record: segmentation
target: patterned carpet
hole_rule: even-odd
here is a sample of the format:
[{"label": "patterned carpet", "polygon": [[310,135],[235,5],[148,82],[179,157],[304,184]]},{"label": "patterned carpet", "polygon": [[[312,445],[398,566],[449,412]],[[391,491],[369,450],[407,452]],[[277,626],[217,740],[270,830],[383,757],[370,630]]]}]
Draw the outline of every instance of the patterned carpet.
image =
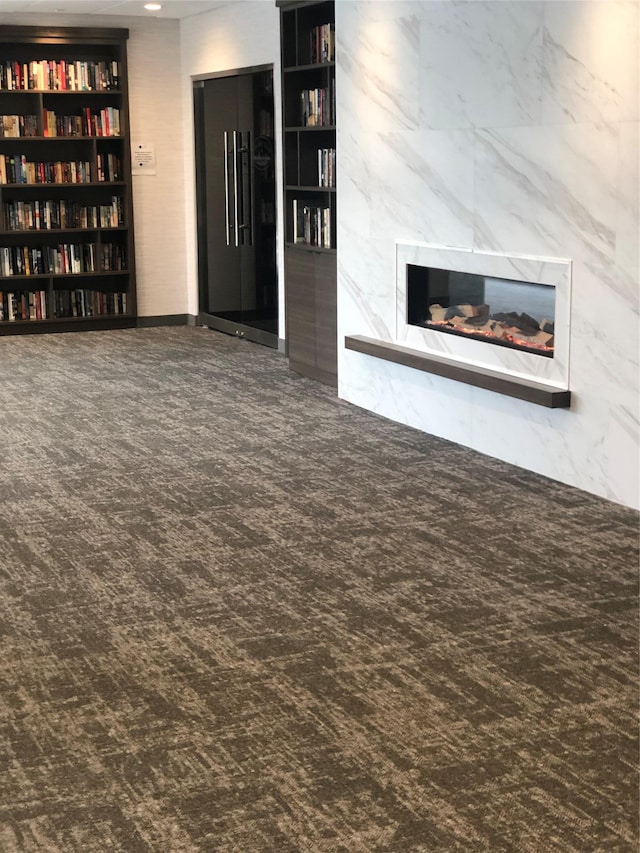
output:
[{"label": "patterned carpet", "polygon": [[186,327],[0,338],[0,851],[280,853],[411,853],[451,851],[636,851],[638,839],[638,517],[634,512],[368,414],[337,400],[334,391],[290,373],[285,359],[274,351],[206,330]]}]

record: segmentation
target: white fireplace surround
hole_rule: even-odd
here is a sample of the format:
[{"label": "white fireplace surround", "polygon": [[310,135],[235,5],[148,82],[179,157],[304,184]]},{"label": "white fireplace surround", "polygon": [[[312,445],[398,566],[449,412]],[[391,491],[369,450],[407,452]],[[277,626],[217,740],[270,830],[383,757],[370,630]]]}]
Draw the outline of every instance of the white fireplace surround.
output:
[{"label": "white fireplace surround", "polygon": [[[510,376],[545,383],[556,388],[569,389],[569,375],[571,284],[571,260],[476,251],[422,243],[396,240],[396,343],[425,353],[447,359],[454,363],[489,369]],[[553,358],[543,357],[535,353],[496,346],[479,339],[443,334],[435,330],[407,324],[407,264],[449,270],[511,280],[517,282],[544,284],[555,287],[555,330]]]}]

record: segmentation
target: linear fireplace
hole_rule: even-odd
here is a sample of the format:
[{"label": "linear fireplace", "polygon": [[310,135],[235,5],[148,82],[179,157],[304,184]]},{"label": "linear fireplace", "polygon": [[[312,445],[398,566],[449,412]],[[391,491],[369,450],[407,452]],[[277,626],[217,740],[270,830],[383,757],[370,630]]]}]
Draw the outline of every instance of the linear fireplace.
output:
[{"label": "linear fireplace", "polygon": [[488,343],[529,352],[546,357],[554,357],[555,288],[547,284],[529,283],[464,272],[407,264],[407,320],[409,324],[449,334],[472,337]]},{"label": "linear fireplace", "polygon": [[396,241],[396,326],[395,343],[452,363],[532,381],[563,389],[569,389],[570,316],[571,264],[569,260],[466,250],[428,244]]}]

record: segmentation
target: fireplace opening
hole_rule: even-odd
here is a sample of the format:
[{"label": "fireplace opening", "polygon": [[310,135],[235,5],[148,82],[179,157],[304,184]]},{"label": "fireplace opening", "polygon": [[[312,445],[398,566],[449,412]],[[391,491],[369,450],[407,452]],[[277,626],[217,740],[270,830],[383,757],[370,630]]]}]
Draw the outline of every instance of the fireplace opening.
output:
[{"label": "fireplace opening", "polygon": [[489,343],[550,357],[554,355],[555,287],[545,284],[527,282],[407,264],[407,323],[445,333],[479,339]]}]

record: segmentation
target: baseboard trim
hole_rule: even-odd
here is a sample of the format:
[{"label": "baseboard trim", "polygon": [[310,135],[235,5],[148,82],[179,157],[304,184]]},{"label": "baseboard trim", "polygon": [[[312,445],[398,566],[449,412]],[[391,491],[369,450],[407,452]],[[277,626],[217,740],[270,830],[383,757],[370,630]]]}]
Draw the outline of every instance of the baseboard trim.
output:
[{"label": "baseboard trim", "polygon": [[176,326],[187,325],[192,326],[196,325],[196,316],[188,314],[176,314],[172,315],[139,316],[137,319],[137,327]]}]

